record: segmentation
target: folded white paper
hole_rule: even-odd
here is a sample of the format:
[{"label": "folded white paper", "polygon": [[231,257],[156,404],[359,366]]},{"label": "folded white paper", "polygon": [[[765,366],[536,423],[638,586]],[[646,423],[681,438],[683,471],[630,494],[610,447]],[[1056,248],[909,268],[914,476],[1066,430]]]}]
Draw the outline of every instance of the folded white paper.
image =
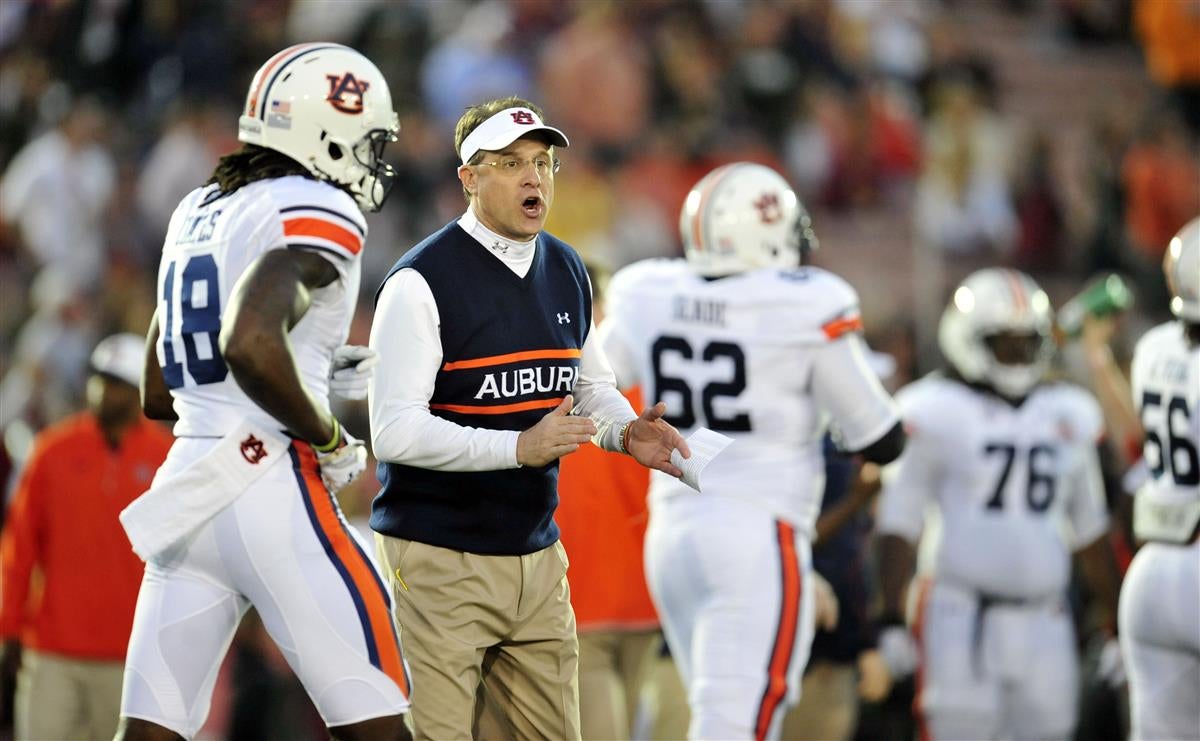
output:
[{"label": "folded white paper", "polygon": [[707,428],[699,428],[688,437],[687,441],[691,454],[690,458],[684,459],[678,451],[673,451],[670,459],[671,463],[683,471],[682,481],[697,491],[702,491],[700,484],[700,476],[705,467],[720,453],[733,442],[732,438],[713,431]]}]

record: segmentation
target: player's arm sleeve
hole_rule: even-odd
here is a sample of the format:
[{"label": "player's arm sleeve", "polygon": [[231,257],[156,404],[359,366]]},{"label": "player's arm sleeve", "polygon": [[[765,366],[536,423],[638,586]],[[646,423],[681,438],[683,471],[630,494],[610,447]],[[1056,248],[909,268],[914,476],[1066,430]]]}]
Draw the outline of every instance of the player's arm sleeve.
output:
[{"label": "player's arm sleeve", "polygon": [[908,436],[903,454],[893,463],[883,469],[882,477],[883,485],[876,512],[876,529],[878,533],[896,535],[911,543],[917,543],[923,528],[926,509],[940,487],[940,481],[943,474],[942,445],[935,415],[929,413],[928,405],[910,391],[901,391],[899,401]]},{"label": "player's arm sleeve", "polygon": [[911,437],[904,453],[883,472],[884,485],[878,502],[876,514],[876,530],[879,535],[889,534],[898,536],[911,543],[917,543],[923,528],[926,505],[937,485],[938,464],[924,445],[914,442]]},{"label": "player's arm sleeve", "polygon": [[1071,530],[1072,547],[1078,549],[1086,546],[1106,532],[1109,526],[1108,511],[1100,459],[1100,444],[1105,430],[1103,413],[1095,397],[1082,389],[1072,387],[1067,390],[1065,424],[1069,426],[1072,438],[1080,442],[1071,448],[1070,474],[1067,478],[1067,515]]},{"label": "player's arm sleeve", "polygon": [[41,502],[40,497],[44,495],[42,453],[37,445],[19,479],[0,540],[0,628],[0,640],[18,639],[21,631],[33,568],[38,559],[41,533]]},{"label": "player's arm sleeve", "polygon": [[1085,547],[1106,533],[1109,528],[1109,518],[1098,449],[1094,446],[1082,446],[1078,453],[1073,473],[1067,477],[1068,495],[1067,514],[1071,530],[1071,544],[1074,551]]},{"label": "player's arm sleeve", "polygon": [[641,383],[635,354],[618,320],[610,315],[604,319],[596,329],[595,335],[598,343],[602,348],[615,375],[618,388],[628,389]]},{"label": "player's arm sleeve", "polygon": [[345,280],[352,264],[360,257],[367,237],[367,224],[361,212],[351,197],[343,192],[315,183],[306,182],[277,196],[278,221],[273,223],[272,228],[280,230],[276,235],[275,246],[293,250],[312,252],[321,255],[337,270],[340,277]]},{"label": "player's arm sleeve", "polygon": [[891,432],[896,428],[900,418],[895,404],[868,363],[865,343],[857,332],[845,334],[830,342],[813,347],[812,390],[818,405],[829,413],[840,436],[840,447],[844,450],[858,452],[870,447],[892,433],[893,439],[898,434],[895,444],[886,446],[898,454],[903,442],[902,431]]},{"label": "player's arm sleeve", "polygon": [[516,448],[519,432],[463,426],[433,415],[429,406],[442,356],[437,306],[427,282],[414,270],[404,269],[391,276],[381,290],[370,334],[370,347],[379,353],[380,361],[370,382],[368,398],[373,450],[377,460],[443,471],[484,471],[517,467]]},{"label": "player's arm sleeve", "polygon": [[591,418],[596,425],[597,432],[592,439],[593,443],[605,450],[616,452],[620,450],[619,432],[624,423],[636,418],[637,414],[617,388],[615,375],[602,345],[597,338],[596,328],[591,326],[582,350],[580,374],[574,389],[575,405],[572,414]]}]

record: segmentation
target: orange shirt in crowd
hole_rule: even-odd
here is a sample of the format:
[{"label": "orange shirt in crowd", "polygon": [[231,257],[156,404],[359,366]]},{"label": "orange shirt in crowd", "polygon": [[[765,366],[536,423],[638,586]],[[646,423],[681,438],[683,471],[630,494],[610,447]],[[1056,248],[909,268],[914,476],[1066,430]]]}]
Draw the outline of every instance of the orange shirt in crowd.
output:
[{"label": "orange shirt in crowd", "polygon": [[1123,159],[1121,177],[1126,193],[1125,217],[1128,235],[1134,248],[1142,252],[1153,266],[1157,267],[1170,240],[1180,228],[1195,216],[1200,199],[1200,180],[1197,176],[1198,162],[1185,145],[1169,140],[1165,143],[1142,142],[1132,145]]},{"label": "orange shirt in crowd", "polygon": [[[570,564],[568,575],[578,630],[641,629],[658,627],[658,619],[649,594],[643,571],[643,542],[648,518],[646,495],[649,483],[649,471],[628,456],[603,451],[590,443],[561,459],[558,486],[560,501],[555,517]],[[636,411],[642,409],[641,394],[635,389],[625,393]]]},{"label": "orange shirt in crowd", "polygon": [[[119,512],[148,488],[174,440],[166,427],[141,418],[127,430],[118,450],[109,448],[93,415],[84,411],[46,429],[39,436],[16,489],[0,544],[0,639],[18,639],[27,647],[72,658],[124,661],[144,565],[133,552],[118,518]],[[30,588],[35,567],[40,573],[41,590]]]},{"label": "orange shirt in crowd", "polygon": [[1200,0],[1138,0],[1134,7],[1134,23],[1145,50],[1147,63],[1152,77],[1160,84],[1167,87],[1200,84]]}]

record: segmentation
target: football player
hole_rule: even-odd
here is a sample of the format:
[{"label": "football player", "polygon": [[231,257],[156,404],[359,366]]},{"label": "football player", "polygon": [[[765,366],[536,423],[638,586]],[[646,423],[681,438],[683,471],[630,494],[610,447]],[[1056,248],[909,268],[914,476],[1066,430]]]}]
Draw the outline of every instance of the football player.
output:
[{"label": "football player", "polygon": [[652,474],[645,552],[648,582],[688,693],[691,738],[778,738],[785,708],[797,701],[814,628],[814,596],[810,549],[823,486],[822,434],[832,419],[842,448],[881,464],[897,457],[905,439],[895,406],[868,364],[857,294],[842,278],[804,263],[817,242],[807,213],[788,183],[772,169],[756,164],[735,162],[710,172],[689,192],[679,220],[686,259],[642,261],[617,272],[610,284],[603,343],[621,385],[642,384],[651,397],[668,403],[666,419],[683,433],[704,426],[735,439],[704,471],[700,495],[672,476]]},{"label": "football player", "polygon": [[[1066,600],[1072,551],[1078,552],[1083,573],[1105,609],[1115,608],[1116,568],[1107,542],[1108,520],[1096,445],[1103,431],[1100,409],[1091,394],[1075,386],[1042,382],[1052,356],[1050,299],[1028,275],[1009,269],[984,269],[969,276],[956,289],[939,325],[939,344],[950,368],[912,383],[897,394],[910,441],[882,495],[877,513],[885,617],[879,645],[896,675],[918,668],[916,711],[934,738],[1069,738],[1075,725],[1078,670],[1072,619]],[[915,643],[904,625],[905,588],[913,572],[915,547],[922,533],[923,577],[913,591]],[[928,509],[938,514],[926,528]]]},{"label": "football player", "polygon": [[1132,734],[1133,739],[1179,739],[1196,737],[1200,730],[1200,453],[1200,217],[1189,222],[1170,242],[1164,258],[1164,269],[1171,295],[1170,309],[1177,318],[1148,331],[1136,346],[1132,368],[1132,392],[1145,429],[1144,456],[1154,477],[1137,492],[1134,502],[1134,533],[1143,544],[1128,570],[1120,598],[1121,646],[1129,678]]},{"label": "football player", "polygon": [[[391,613],[390,598],[365,547],[346,524],[333,493],[359,475],[365,464],[364,446],[344,431],[329,410],[330,368],[355,311],[366,228],[362,212],[379,209],[394,173],[380,156],[399,128],[387,83],[374,63],[352,49],[332,43],[307,43],[278,52],[259,69],[251,84],[238,128],[243,147],[223,158],[209,181],[184,198],[171,218],[159,266],[157,309],[148,334],[142,406],[149,417],[175,419],[176,442],[149,492],[121,516],[136,550],[147,559],[126,663],[119,738],[191,738],[205,721],[219,665],[243,613],[253,605],[336,738],[408,738],[403,717],[409,706],[407,675]],[[361,354],[350,360],[356,369],[371,362]]]}]

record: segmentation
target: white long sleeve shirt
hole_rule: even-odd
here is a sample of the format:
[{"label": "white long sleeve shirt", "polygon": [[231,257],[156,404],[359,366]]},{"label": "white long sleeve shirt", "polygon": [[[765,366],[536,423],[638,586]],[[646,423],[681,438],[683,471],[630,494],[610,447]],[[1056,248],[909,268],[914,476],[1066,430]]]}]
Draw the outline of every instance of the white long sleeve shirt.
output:
[{"label": "white long sleeve shirt", "polygon": [[[519,432],[463,426],[432,414],[429,405],[443,359],[438,308],[429,285],[420,273],[407,267],[389,277],[380,291],[369,342],[381,359],[368,389],[372,446],[377,460],[442,471],[484,471],[518,467],[516,452]],[[579,377],[573,390],[575,405],[572,414],[590,417],[597,425],[596,444],[609,451],[618,451],[621,425],[637,417],[624,396],[616,388],[614,374],[591,325],[581,353]],[[470,206],[457,224],[517,275],[524,277],[532,266],[537,239],[522,243],[504,238],[481,224]]]}]

